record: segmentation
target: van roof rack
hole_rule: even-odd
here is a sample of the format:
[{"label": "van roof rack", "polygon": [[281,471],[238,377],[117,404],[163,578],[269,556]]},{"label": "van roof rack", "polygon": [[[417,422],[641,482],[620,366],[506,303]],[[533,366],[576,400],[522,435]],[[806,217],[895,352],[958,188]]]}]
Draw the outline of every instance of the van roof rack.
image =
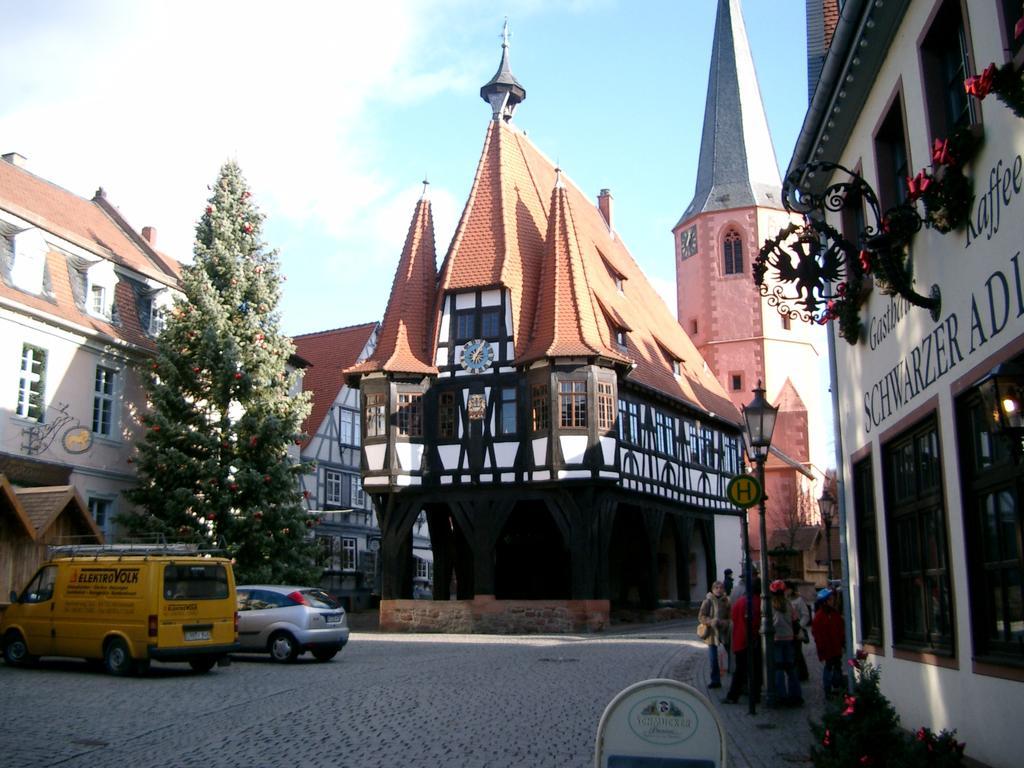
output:
[{"label": "van roof rack", "polygon": [[75,544],[53,545],[48,547],[48,556],[74,556],[78,555],[91,556],[117,555],[188,554],[198,554],[221,550],[200,550],[196,544],[182,543],[118,543],[116,544]]}]

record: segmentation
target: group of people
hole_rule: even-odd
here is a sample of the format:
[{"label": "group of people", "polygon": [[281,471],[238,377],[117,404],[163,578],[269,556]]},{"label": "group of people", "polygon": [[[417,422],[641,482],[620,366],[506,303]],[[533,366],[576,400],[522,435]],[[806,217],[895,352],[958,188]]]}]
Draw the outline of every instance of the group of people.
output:
[{"label": "group of people", "polygon": [[[841,659],[845,644],[844,622],[836,604],[836,594],[831,588],[825,588],[817,592],[813,615],[810,607],[797,590],[794,581],[773,580],[769,586],[772,625],[774,632],[773,652],[776,705],[800,707],[804,703],[801,684],[810,678],[802,646],[813,636],[819,660],[823,662],[823,685],[826,696],[846,688]],[[723,701],[734,705],[750,686],[755,703],[759,701],[762,686],[761,665],[761,645],[758,635],[748,638],[746,616],[748,599],[752,597],[753,631],[759,634],[761,623],[760,579],[755,577],[749,591],[735,588],[731,569],[726,569],[724,581],[715,581],[700,607],[698,621],[702,628],[699,632],[708,648],[710,668],[709,689],[719,689],[727,666],[732,672],[731,684]],[[753,655],[754,680],[749,680],[749,656]]]}]

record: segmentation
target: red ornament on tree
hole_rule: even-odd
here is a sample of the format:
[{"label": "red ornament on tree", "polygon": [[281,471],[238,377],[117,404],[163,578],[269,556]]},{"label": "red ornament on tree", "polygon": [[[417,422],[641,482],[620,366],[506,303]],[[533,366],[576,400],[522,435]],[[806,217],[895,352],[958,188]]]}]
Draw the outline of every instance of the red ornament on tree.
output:
[{"label": "red ornament on tree", "polygon": [[253,229],[252,225],[248,223],[246,223],[243,227],[244,231],[248,234],[252,233]]},{"label": "red ornament on tree", "polygon": [[256,436],[252,436],[254,437],[251,437],[249,443],[250,447],[254,447],[257,446],[258,442],[258,438]]},{"label": "red ornament on tree", "polygon": [[231,483],[229,487],[230,491],[237,491],[239,486],[235,483]]},{"label": "red ornament on tree", "polygon": [[237,372],[233,375],[236,380],[240,380],[242,377],[243,376],[241,372]]}]

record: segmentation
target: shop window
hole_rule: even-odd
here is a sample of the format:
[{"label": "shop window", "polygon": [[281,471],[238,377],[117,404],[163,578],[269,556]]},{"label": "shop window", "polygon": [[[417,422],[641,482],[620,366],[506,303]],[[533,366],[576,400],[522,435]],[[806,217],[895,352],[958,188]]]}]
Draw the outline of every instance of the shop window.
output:
[{"label": "shop window", "polygon": [[881,578],[878,549],[877,523],[875,513],[872,461],[869,456],[853,466],[853,490],[854,522],[857,539],[858,570],[860,586],[859,603],[859,626],[861,634],[860,642],[882,645],[883,637],[881,590]]},{"label": "shop window", "polygon": [[576,381],[570,380],[559,382],[559,397],[560,425],[564,428],[587,428],[587,385],[585,381]]},{"label": "shop window", "polygon": [[921,44],[921,58],[925,103],[932,139],[949,137],[955,128],[969,126],[977,122],[975,101],[965,93],[963,82],[971,74],[970,53],[968,44],[969,36],[960,0],[944,0]]},{"label": "shop window", "polygon": [[942,467],[937,425],[933,417],[884,447],[884,469],[886,489],[886,518],[894,642],[904,647],[953,654],[953,610],[947,547],[946,518],[941,481]]},{"label": "shop window", "polygon": [[453,439],[456,434],[456,411],[455,394],[452,392],[443,392],[439,394],[438,407],[438,435],[440,439]]},{"label": "shop window", "polygon": [[421,407],[422,393],[398,393],[397,421],[398,435],[412,437],[422,437],[422,411]]},{"label": "shop window", "polygon": [[1016,36],[1017,25],[1024,17],[1024,9],[1020,0],[998,0],[1000,6],[1004,45],[1008,55],[1008,59],[1015,59],[1020,53],[1024,44],[1024,32],[1020,36]]},{"label": "shop window", "polygon": [[386,401],[384,393],[366,394],[365,410],[366,437],[386,436]]},{"label": "shop window", "polygon": [[730,230],[726,233],[723,242],[724,274],[739,274],[743,272],[743,264],[742,241],[739,233],[735,230]]},{"label": "shop window", "polygon": [[911,175],[904,124],[901,95],[897,95],[892,104],[875,137],[875,151],[878,174],[877,192],[879,203],[883,212],[903,203],[907,197],[906,179]]},{"label": "shop window", "polygon": [[532,386],[531,395],[532,427],[534,431],[541,431],[549,429],[550,425],[550,413],[549,386],[546,384]]},{"label": "shop window", "polygon": [[1019,464],[1014,463],[1007,441],[993,432],[980,396],[974,389],[958,401],[958,430],[960,437],[963,509],[970,594],[975,597],[970,603],[973,648],[974,656],[995,663],[1011,661],[1017,665],[1021,663],[1024,644],[1024,555],[1022,551],[1022,514],[1021,503],[1024,498],[1024,475]]}]

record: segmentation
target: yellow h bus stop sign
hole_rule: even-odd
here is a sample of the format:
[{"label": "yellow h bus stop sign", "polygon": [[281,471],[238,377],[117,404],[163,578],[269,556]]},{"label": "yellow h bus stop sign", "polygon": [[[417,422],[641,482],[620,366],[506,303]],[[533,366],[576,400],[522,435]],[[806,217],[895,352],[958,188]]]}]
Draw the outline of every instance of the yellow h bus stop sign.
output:
[{"label": "yellow h bus stop sign", "polygon": [[732,503],[741,508],[748,508],[758,503],[761,499],[763,491],[760,483],[754,475],[741,474],[734,477],[727,486],[727,496]]}]

